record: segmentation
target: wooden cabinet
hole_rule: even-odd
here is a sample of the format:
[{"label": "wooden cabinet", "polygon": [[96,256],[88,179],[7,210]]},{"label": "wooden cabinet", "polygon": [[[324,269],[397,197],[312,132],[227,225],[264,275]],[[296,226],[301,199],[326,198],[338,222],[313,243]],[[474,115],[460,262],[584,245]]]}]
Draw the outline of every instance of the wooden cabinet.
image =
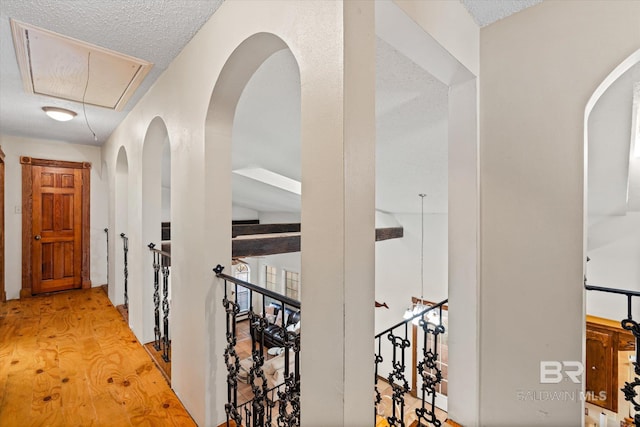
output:
[{"label": "wooden cabinet", "polygon": [[631,333],[621,328],[618,322],[587,315],[586,334],[586,361],[585,366],[586,388],[586,398],[588,402],[617,413],[618,405],[618,391],[620,387],[618,383],[618,351],[630,351],[635,349],[635,339]]}]

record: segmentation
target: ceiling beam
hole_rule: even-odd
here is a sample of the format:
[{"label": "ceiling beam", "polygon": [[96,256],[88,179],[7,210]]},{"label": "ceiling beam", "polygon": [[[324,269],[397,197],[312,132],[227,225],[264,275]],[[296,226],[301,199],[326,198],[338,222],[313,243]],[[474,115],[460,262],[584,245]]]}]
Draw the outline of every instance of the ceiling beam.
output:
[{"label": "ceiling beam", "polygon": [[300,223],[279,223],[275,224],[246,224],[232,225],[232,237],[234,238],[238,236],[266,234],[285,233],[294,233],[302,231]]},{"label": "ceiling beam", "polygon": [[[299,252],[301,247],[300,238],[300,234],[295,235],[233,239],[232,242],[232,257],[243,257],[262,256],[276,254],[295,252]],[[400,238],[403,237],[403,227],[376,228],[376,241]]]},{"label": "ceiling beam", "polygon": [[[256,235],[255,233],[249,233],[248,230],[259,230],[258,234],[297,233],[293,235],[287,235],[251,237],[236,238],[232,239],[232,258],[262,256],[285,253],[299,252],[301,249],[301,241],[299,232],[300,228],[300,223],[294,224],[284,224],[244,225],[239,227],[247,227],[237,231],[239,236]],[[403,238],[403,227],[376,228],[376,241]],[[171,252],[171,242],[166,242],[162,244],[162,251]]]}]

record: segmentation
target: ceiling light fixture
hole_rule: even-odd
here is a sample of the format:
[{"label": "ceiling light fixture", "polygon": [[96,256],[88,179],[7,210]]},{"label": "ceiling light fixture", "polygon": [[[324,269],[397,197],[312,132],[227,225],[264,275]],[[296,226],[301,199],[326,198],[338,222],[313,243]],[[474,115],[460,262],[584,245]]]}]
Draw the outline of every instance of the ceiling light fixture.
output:
[{"label": "ceiling light fixture", "polygon": [[[421,193],[417,195],[421,198],[421,251],[420,260],[421,272],[420,276],[421,288],[420,300],[414,304],[413,309],[409,308],[407,310],[403,316],[404,319],[408,319],[418,314],[423,311],[427,308],[423,303],[424,299],[424,199],[426,196],[426,194]],[[418,325],[421,317],[418,317],[413,319],[413,324]]]},{"label": "ceiling light fixture", "polygon": [[41,108],[49,117],[57,121],[68,121],[74,118],[78,114],[73,111],[66,109],[58,107],[45,106]]}]

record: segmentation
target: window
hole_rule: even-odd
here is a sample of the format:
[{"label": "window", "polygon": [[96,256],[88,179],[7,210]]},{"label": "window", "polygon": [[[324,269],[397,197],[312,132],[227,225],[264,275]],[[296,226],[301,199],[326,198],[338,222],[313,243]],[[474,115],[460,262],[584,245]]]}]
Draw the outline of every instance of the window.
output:
[{"label": "window", "polygon": [[299,273],[289,271],[285,271],[285,291],[286,291],[285,295],[295,300],[299,300]]},{"label": "window", "polygon": [[266,265],[268,266],[265,266],[265,285],[266,289],[273,291],[276,291],[276,273],[277,271],[275,267],[270,266]]},{"label": "window", "polygon": [[[241,286],[237,286],[237,294],[236,301],[238,304],[240,309],[240,313],[248,312],[249,308],[249,290]],[[248,282],[250,281],[250,270],[248,265],[244,263],[240,262],[234,266],[234,277],[243,281]]]}]

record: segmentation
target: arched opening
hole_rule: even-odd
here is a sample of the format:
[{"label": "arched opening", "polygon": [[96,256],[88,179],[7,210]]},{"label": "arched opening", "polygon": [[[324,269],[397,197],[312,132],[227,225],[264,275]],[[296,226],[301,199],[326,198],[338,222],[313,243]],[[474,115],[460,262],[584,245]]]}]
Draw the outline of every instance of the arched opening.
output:
[{"label": "arched opening", "polygon": [[123,145],[119,150],[117,156],[114,179],[115,183],[114,211],[115,215],[115,229],[110,234],[110,243],[112,242],[110,250],[110,254],[113,260],[110,264],[110,274],[109,279],[113,286],[109,285],[109,296],[114,305],[119,306],[125,304],[125,274],[124,251],[123,239],[121,238],[121,234],[128,235],[129,201],[130,196],[128,177],[128,159],[125,147]]},{"label": "arched opening", "polygon": [[[164,216],[163,195],[166,191],[163,187],[163,183],[170,179],[170,170],[164,171],[162,166],[170,166],[170,155],[168,131],[164,122],[159,116],[151,121],[146,133],[143,147],[142,160],[142,237],[141,258],[143,262],[142,271],[142,283],[136,286],[136,294],[139,299],[135,307],[130,307],[130,314],[133,319],[133,310],[141,310],[137,316],[142,323],[142,343],[150,343],[156,339],[159,332],[162,336],[163,305],[162,284],[162,273],[156,271],[154,266],[153,255],[149,250],[148,245],[153,243],[157,249],[161,249],[163,214]],[[156,274],[159,274],[158,281],[155,281]],[[163,159],[163,153],[167,153],[167,157]],[[170,202],[168,195],[166,203]]]},{"label": "arched opening", "polygon": [[[640,279],[640,162],[639,106],[640,102],[640,49],[616,67],[595,91],[585,108],[585,200],[585,255],[589,260],[585,268],[585,283],[590,286],[596,286],[623,291],[639,291]],[[633,382],[635,377],[632,361],[636,359],[634,349],[611,345],[616,351],[612,354],[603,341],[603,332],[615,334],[615,330],[610,331],[599,329],[603,319],[607,319],[614,325],[618,324],[630,314],[636,319],[640,314],[640,299],[632,298],[631,313],[628,312],[627,299],[623,293],[588,291],[585,296],[587,321],[585,355],[585,379],[587,395],[586,406],[590,413],[598,413],[605,409],[610,416],[621,420],[634,414],[633,408],[617,390],[623,387],[625,382]],[[635,340],[628,332],[624,339]]]},{"label": "arched opening", "polygon": [[[301,192],[300,93],[300,77],[296,60],[289,49],[283,49],[274,53],[263,62],[247,83],[238,102],[234,118],[232,137],[232,221],[257,221],[260,225],[275,224],[301,224]],[[269,251],[251,254],[238,253],[233,259],[236,264],[244,262],[249,266],[252,273],[249,281],[288,297],[300,300],[301,281],[295,282],[289,279],[293,275],[301,276],[301,251],[283,247],[286,238],[282,238],[283,245],[277,244]],[[258,307],[262,302],[258,294],[254,302]]]},{"label": "arched opening", "polygon": [[[281,109],[282,105],[275,107],[266,98],[283,94],[281,90],[272,91],[275,87],[267,85],[276,81],[289,89],[292,83],[278,79],[278,69],[282,64],[293,65],[299,83],[299,74],[295,60],[283,40],[273,34],[259,33],[248,38],[236,48],[225,64],[212,93],[205,129],[205,159],[206,217],[215,217],[217,221],[205,221],[208,229],[204,231],[210,241],[224,239],[229,244],[213,246],[207,255],[208,259],[225,264],[227,274],[234,275],[232,264],[231,224],[233,219],[246,219],[263,221],[300,219],[300,195],[280,189],[256,177],[247,177],[247,169],[260,170],[267,175],[279,175],[291,180],[301,180],[299,145],[299,130],[292,132],[290,127],[274,125],[270,120],[277,120],[278,113],[287,115],[288,111]],[[221,334],[216,334],[214,328],[208,328],[210,354],[222,354],[226,345]],[[245,261],[250,265],[251,279],[260,282],[261,269],[256,259]],[[226,395],[226,383],[208,379],[221,397]],[[212,291],[212,304],[218,304],[222,300],[224,289],[217,288]],[[224,314],[218,309],[216,319],[207,320],[207,325],[224,324]],[[212,371],[223,372],[227,369],[220,358],[211,361],[217,365]],[[281,117],[281,122],[291,123],[291,117]],[[216,161],[220,159],[233,159],[232,164]],[[294,103],[299,118],[299,98]],[[210,402],[213,407],[222,402]],[[219,413],[224,413],[221,407],[217,409]],[[299,93],[299,84],[295,93]],[[225,247],[224,251],[215,252]]]}]

